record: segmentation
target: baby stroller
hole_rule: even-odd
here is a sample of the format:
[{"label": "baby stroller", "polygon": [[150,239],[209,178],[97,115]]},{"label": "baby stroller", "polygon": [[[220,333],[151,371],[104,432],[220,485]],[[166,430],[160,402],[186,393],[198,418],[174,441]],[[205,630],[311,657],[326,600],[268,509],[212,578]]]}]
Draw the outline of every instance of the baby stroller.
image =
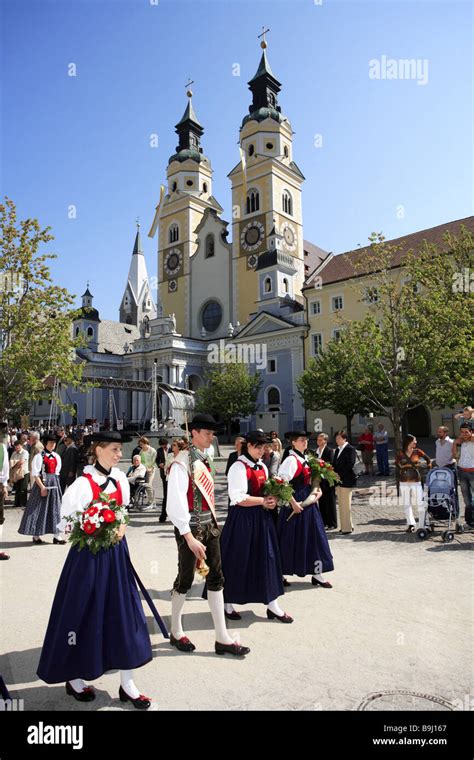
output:
[{"label": "baby stroller", "polygon": [[456,473],[448,467],[436,467],[429,471],[426,479],[428,512],[428,524],[417,531],[417,536],[423,540],[434,528],[437,521],[447,521],[447,528],[442,535],[443,542],[450,542],[454,539],[453,522],[456,522],[455,530],[457,534],[463,532],[463,528],[459,521],[459,508]]}]

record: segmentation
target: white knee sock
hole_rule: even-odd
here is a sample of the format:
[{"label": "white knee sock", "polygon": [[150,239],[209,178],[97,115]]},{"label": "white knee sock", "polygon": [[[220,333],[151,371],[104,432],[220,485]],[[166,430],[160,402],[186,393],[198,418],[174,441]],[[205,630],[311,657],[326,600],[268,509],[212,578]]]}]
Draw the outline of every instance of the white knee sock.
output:
[{"label": "white knee sock", "polygon": [[83,679],[77,678],[79,679],[74,679],[69,681],[69,682],[72,687],[77,693],[81,693],[85,687],[86,689],[88,685]]},{"label": "white knee sock", "polygon": [[182,627],[182,611],[186,597],[186,594],[180,594],[176,591],[173,591],[172,598],[172,615],[171,632],[175,638],[179,639],[183,637],[184,633]]},{"label": "white knee sock", "polygon": [[208,591],[208,602],[214,624],[215,630],[216,641],[222,644],[232,644],[234,641],[229,634],[226,628],[224,612],[224,607],[223,590],[219,591]]},{"label": "white knee sock", "polygon": [[283,616],[284,612],[280,607],[276,598],[275,600],[271,601],[267,606],[270,611],[279,616]]},{"label": "white knee sock", "polygon": [[321,582],[325,582],[322,574],[320,573],[314,573],[313,576],[315,579]]},{"label": "white knee sock", "polygon": [[229,614],[235,612],[233,605],[228,603],[226,603],[224,604],[225,612],[227,612]]},{"label": "white knee sock", "polygon": [[133,670],[120,670],[120,679],[121,685],[126,694],[133,699],[139,698],[140,693],[133,681]]}]

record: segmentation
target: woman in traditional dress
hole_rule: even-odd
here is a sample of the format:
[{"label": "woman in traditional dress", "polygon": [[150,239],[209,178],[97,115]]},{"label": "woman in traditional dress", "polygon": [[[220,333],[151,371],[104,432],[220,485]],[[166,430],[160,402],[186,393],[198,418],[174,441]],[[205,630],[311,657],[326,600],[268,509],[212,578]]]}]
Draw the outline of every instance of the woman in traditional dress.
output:
[{"label": "woman in traditional dress", "polygon": [[262,603],[267,607],[266,614],[269,619],[276,619],[289,624],[294,620],[280,608],[277,598],[283,594],[282,574],[275,523],[270,514],[276,507],[276,499],[272,496],[263,496],[263,488],[269,472],[261,459],[264,446],[267,441],[265,434],[256,431],[248,434],[240,455],[228,472],[228,492],[231,506],[221,536],[222,567],[225,580],[224,589],[225,613],[227,618],[237,620],[242,618],[234,609],[233,604]]},{"label": "woman in traditional dress", "polygon": [[65,544],[65,540],[61,536],[58,526],[60,521],[61,499],[62,495],[59,476],[61,468],[61,457],[54,451],[56,444],[56,435],[48,434],[43,439],[44,449],[33,457],[31,464],[31,476],[33,486],[18,530],[19,534],[32,536],[33,544],[40,545],[46,543],[40,538],[43,534],[54,534],[53,544]]},{"label": "woman in traditional dress", "polygon": [[332,584],[324,580],[322,573],[334,570],[333,560],[323,522],[317,502],[321,495],[321,488],[311,486],[311,468],[305,456],[309,437],[305,431],[293,431],[284,435],[290,440],[291,448],[287,457],[280,466],[278,476],[290,483],[294,490],[290,504],[280,509],[278,524],[278,534],[283,574],[303,576],[311,574],[311,581],[314,586],[327,588],[331,588]]},{"label": "woman in traditional dress", "polygon": [[[152,650],[145,617],[135,580],[125,537],[125,525],[121,525],[117,532],[118,541],[108,549],[100,549],[95,555],[86,548],[79,551],[76,545],[71,547],[59,580],[37,672],[39,677],[47,683],[66,682],[66,693],[79,701],[90,701],[96,698],[93,688],[85,682],[99,678],[104,673],[111,670],[120,670],[119,698],[123,702],[129,701],[138,709],[149,709],[151,700],[140,693],[134,682],[132,670],[152,660]],[[95,444],[92,450],[94,464],[86,466],[83,474],[68,489],[64,497],[61,512],[63,518],[85,510],[94,502],[99,500],[101,492],[116,500],[118,505],[129,505],[129,485],[125,474],[117,468],[121,458],[122,442],[130,440],[115,430],[95,434],[91,437]]]}]

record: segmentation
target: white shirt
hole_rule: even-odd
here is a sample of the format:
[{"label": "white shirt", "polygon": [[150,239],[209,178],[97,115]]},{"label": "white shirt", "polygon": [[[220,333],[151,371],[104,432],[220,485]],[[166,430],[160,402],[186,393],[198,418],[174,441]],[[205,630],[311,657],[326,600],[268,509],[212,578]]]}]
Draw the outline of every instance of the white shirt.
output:
[{"label": "white shirt", "polygon": [[144,464],[140,463],[137,468],[130,473],[127,478],[129,483],[135,484],[136,480],[140,478],[145,479],[147,470]]},{"label": "white shirt", "polygon": [[388,432],[385,430],[381,430],[383,431],[378,431],[373,433],[375,442],[376,445],[380,445],[387,444],[388,442]]},{"label": "white shirt", "polygon": [[190,514],[188,505],[187,494],[190,480],[189,473],[189,456],[187,451],[181,451],[175,458],[172,463],[169,471],[168,480],[167,505],[167,514],[173,524],[178,530],[181,535],[183,535],[190,532]]},{"label": "white shirt", "polygon": [[474,469],[474,441],[473,440],[469,441],[461,443],[461,452],[460,457],[458,461],[458,467],[465,469]]},{"label": "white shirt", "polygon": [[345,443],[340,447],[336,450],[335,458],[336,460],[344,448],[348,445],[348,442],[346,440]]},{"label": "white shirt", "polygon": [[268,479],[268,469],[261,459],[255,462],[244,455],[240,455],[236,461],[230,468],[228,474],[228,493],[231,505],[236,505],[245,500],[249,495],[248,489],[249,485],[246,472],[245,463],[252,468],[257,464],[261,466],[265,474],[265,479]]},{"label": "white shirt", "polygon": [[0,472],[0,484],[6,485],[9,477],[9,461],[7,448],[5,444],[1,444],[3,447],[3,452],[4,456],[2,468]]},{"label": "white shirt", "polygon": [[[43,453],[37,453],[33,458],[31,464],[31,478],[33,478],[40,475],[43,464]],[[48,453],[52,453],[57,462],[55,474],[59,474],[61,467],[61,457],[57,453],[53,451]]]},{"label": "white shirt", "polygon": [[[82,477],[78,477],[68,488],[62,498],[61,509],[61,517],[60,530],[64,530],[65,523],[64,518],[72,514],[77,511],[83,511],[88,507],[92,500],[92,490],[90,484],[86,478]],[[117,468],[111,468],[110,477],[120,484],[124,506],[128,506],[130,499],[130,490],[129,483],[124,473]],[[87,465],[84,469],[84,473],[90,474],[95,482],[100,485],[105,482],[106,476],[91,465]],[[103,493],[110,493],[116,490],[114,484],[109,482]]]},{"label": "white shirt", "polygon": [[437,439],[435,444],[436,450],[435,458],[437,466],[442,467],[452,464],[455,460],[452,454],[452,449],[453,439],[447,436],[443,440]]},{"label": "white shirt", "polygon": [[292,450],[288,456],[281,464],[278,471],[278,476],[289,482],[293,479],[296,473],[297,469],[297,463],[299,460],[302,464],[306,461],[305,456],[296,451]]},{"label": "white shirt", "polygon": [[25,476],[29,471],[29,456],[28,452],[23,448],[20,452],[14,451],[12,455],[10,460],[10,464],[12,465],[17,462],[22,462],[22,469]]}]

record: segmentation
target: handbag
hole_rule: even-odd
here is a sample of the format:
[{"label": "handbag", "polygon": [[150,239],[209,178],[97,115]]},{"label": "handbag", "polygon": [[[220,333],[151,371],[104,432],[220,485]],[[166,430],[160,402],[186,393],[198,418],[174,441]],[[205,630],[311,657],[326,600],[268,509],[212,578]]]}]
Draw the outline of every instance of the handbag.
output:
[{"label": "handbag", "polygon": [[364,473],[365,471],[365,467],[360,456],[358,452],[356,452],[356,460],[354,464],[353,469],[355,476],[358,477]]},{"label": "handbag", "polygon": [[23,479],[24,475],[23,466],[23,462],[20,460],[18,460],[19,465],[14,467],[13,471],[10,477],[10,482],[13,484]]}]

